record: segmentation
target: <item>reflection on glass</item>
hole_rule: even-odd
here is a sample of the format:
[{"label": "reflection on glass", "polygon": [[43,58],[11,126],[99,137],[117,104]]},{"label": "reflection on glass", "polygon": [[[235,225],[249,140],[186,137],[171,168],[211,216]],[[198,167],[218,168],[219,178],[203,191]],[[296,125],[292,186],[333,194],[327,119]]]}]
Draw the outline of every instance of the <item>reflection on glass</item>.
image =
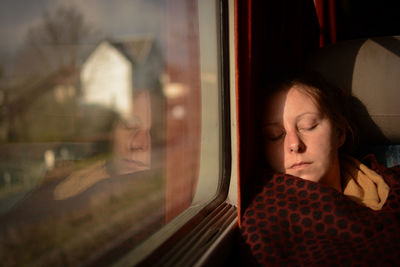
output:
[{"label": "reflection on glass", "polygon": [[63,200],[77,195],[87,190],[92,186],[104,179],[110,178],[116,175],[132,174],[139,171],[151,170],[151,139],[150,135],[151,119],[151,110],[148,90],[136,94],[132,102],[136,110],[130,116],[124,119],[117,119],[112,130],[112,137],[111,142],[112,154],[109,160],[100,160],[82,169],[74,171],[58,184],[54,190],[54,198],[57,200]]},{"label": "reflection on glass", "polygon": [[64,5],[59,1],[25,2],[23,12],[19,9],[20,1],[3,1],[0,5],[0,32],[2,39],[0,46],[0,257],[4,266],[25,265],[31,266],[70,265],[96,262],[122,244],[132,249],[188,207],[192,201],[199,174],[201,109],[198,13],[197,1],[144,0],[122,1],[72,1],[76,4]]}]

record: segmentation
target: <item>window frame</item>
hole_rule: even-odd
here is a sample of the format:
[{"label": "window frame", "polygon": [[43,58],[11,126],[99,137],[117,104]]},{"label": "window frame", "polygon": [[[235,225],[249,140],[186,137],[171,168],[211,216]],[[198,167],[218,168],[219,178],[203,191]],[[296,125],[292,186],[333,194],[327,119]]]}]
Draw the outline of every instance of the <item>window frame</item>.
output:
[{"label": "window frame", "polygon": [[[212,240],[216,240],[220,236],[229,232],[236,227],[237,221],[236,207],[230,204],[225,203],[229,193],[232,164],[231,139],[231,107],[230,86],[231,82],[230,47],[230,23],[229,19],[231,7],[228,5],[233,5],[233,1],[220,0],[216,0],[217,18],[218,50],[219,57],[218,66],[219,73],[220,105],[220,115],[221,125],[220,140],[221,150],[220,169],[217,193],[214,198],[204,205],[195,205],[191,206],[143,242],[118,259],[115,259],[115,255],[106,255],[102,257],[101,262],[111,262],[115,260],[114,266],[121,266],[132,265],[147,266],[157,264],[163,264],[163,255],[174,253],[179,253],[179,247],[185,242],[190,241],[190,236],[195,228],[202,223],[207,225],[207,222],[218,216],[222,218],[219,221],[222,230],[218,232],[212,233]],[[193,261],[200,260],[201,254],[196,257],[191,259]]]}]

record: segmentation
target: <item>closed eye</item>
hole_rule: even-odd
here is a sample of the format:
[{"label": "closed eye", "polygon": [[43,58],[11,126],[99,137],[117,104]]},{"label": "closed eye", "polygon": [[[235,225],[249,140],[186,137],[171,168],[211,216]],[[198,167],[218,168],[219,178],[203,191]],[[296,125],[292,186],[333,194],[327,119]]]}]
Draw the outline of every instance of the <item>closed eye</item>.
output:
[{"label": "closed eye", "polygon": [[285,134],[284,132],[278,135],[267,135],[269,134],[264,135],[267,140],[272,142],[277,141],[283,138]]},{"label": "closed eye", "polygon": [[284,128],[279,124],[275,123],[271,123],[264,127],[262,131],[265,139],[272,142],[277,141],[281,139],[285,136],[286,133]]},{"label": "closed eye", "polygon": [[299,127],[299,130],[302,131],[302,130],[309,131],[314,130],[318,125],[318,123],[314,124],[309,126],[308,125]]}]

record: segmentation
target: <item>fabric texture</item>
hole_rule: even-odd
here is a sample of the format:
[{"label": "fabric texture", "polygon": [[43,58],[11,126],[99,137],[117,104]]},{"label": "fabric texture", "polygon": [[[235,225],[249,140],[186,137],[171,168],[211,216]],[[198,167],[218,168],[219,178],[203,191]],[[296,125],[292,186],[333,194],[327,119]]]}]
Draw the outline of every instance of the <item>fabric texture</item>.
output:
[{"label": "fabric texture", "polygon": [[380,210],[386,201],[389,193],[389,186],[385,182],[381,175],[378,174],[357,160],[349,156],[345,156],[341,161],[341,171],[343,179],[342,183],[343,189],[343,194],[360,203],[374,210]]},{"label": "fabric texture", "polygon": [[276,266],[329,266],[333,265],[344,266],[395,266],[400,265],[400,194],[400,168],[396,167],[388,169],[377,163],[373,155],[369,155],[362,162],[375,172],[383,177],[390,190],[386,201],[380,210],[374,210],[353,200],[332,188],[319,183],[308,181],[294,176],[277,174],[272,177],[268,176],[264,177],[267,181],[246,210],[242,219],[241,236],[241,248],[243,263],[247,265]]}]

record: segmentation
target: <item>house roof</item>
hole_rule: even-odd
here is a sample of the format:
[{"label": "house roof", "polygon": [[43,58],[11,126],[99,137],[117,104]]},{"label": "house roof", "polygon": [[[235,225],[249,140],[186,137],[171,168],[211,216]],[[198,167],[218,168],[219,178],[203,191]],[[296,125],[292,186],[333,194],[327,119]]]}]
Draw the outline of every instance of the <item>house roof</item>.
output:
[{"label": "house roof", "polygon": [[155,90],[159,88],[159,79],[163,69],[163,60],[161,52],[158,48],[156,39],[147,37],[134,38],[121,40],[114,40],[106,39],[96,46],[96,47],[92,53],[97,53],[96,50],[101,46],[105,44],[106,45],[113,48],[130,62],[134,69],[130,74],[132,76],[133,90]]},{"label": "house roof", "polygon": [[149,55],[153,44],[154,44],[154,38],[144,37],[142,38],[137,38],[128,40],[116,41],[109,41],[109,43],[113,45],[116,48],[132,62],[136,63],[140,63],[145,61]]}]

